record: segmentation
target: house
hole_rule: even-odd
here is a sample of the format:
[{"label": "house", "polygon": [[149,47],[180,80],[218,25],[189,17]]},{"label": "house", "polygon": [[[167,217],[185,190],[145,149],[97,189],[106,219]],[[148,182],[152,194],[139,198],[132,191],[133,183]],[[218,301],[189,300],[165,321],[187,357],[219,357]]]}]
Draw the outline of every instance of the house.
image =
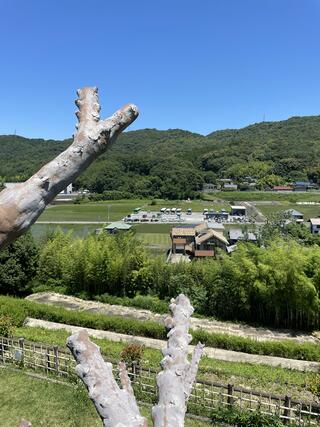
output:
[{"label": "house", "polygon": [[210,228],[207,223],[201,223],[203,224],[173,227],[170,234],[172,243],[172,254],[180,253],[187,254],[194,258],[207,257],[215,257],[215,248],[220,248],[226,252],[229,245],[228,241],[221,232],[217,231],[212,227]]},{"label": "house", "polygon": [[223,186],[223,190],[228,191],[237,191],[238,187],[238,185],[237,184],[229,183],[225,183]]},{"label": "house", "polygon": [[273,186],[273,191],[292,191],[293,189],[293,187],[289,185],[279,185],[277,186]]},{"label": "house", "polygon": [[307,190],[316,188],[316,186],[308,181],[297,181],[293,183],[293,187],[294,191],[307,191]]},{"label": "house", "polygon": [[110,234],[114,234],[120,231],[127,231],[131,229],[133,227],[129,224],[127,224],[123,222],[115,222],[111,223],[105,227],[104,228],[105,231]]},{"label": "house", "polygon": [[311,218],[309,219],[310,225],[310,230],[312,234],[319,234],[320,232],[320,218]]},{"label": "house", "polygon": [[244,181],[239,184],[239,187],[240,191],[256,191],[257,189],[258,184],[259,183],[255,182]]},{"label": "house", "polygon": [[244,206],[231,206],[231,215],[234,216],[246,216],[246,207]]},{"label": "house", "polygon": [[283,212],[285,212],[289,216],[297,222],[299,223],[303,222],[304,217],[303,213],[300,212],[294,209],[289,209]]},{"label": "house", "polygon": [[73,192],[73,185],[71,182],[65,189],[60,192],[60,194],[72,194]]},{"label": "house", "polygon": [[212,183],[207,183],[203,184],[203,192],[205,193],[209,193],[215,191],[217,191],[217,185],[216,185]]},{"label": "house", "polygon": [[245,241],[255,243],[257,242],[257,238],[256,234],[251,231],[247,232],[241,229],[230,229],[229,232],[229,243],[232,245],[236,244],[239,241]]}]

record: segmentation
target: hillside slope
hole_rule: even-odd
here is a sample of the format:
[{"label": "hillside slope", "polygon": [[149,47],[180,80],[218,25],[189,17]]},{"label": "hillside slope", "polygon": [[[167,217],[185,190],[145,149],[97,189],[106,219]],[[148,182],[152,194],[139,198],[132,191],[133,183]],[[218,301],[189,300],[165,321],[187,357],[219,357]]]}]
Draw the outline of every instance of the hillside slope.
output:
[{"label": "hillside slope", "polygon": [[[125,132],[110,150],[102,156],[80,177],[77,184],[99,193],[106,191],[116,191],[143,196],[182,198],[191,196],[202,187],[203,182],[211,182],[220,177],[230,177],[239,181],[249,175],[258,180],[262,185],[282,183],[293,179],[310,179],[316,182],[320,180],[320,115],[309,117],[295,117],[279,122],[264,122],[248,126],[242,129],[217,131],[205,136],[177,129],[162,131],[154,129],[147,129]],[[29,139],[18,136],[0,136],[0,175],[6,181],[24,180],[33,173],[42,165],[67,147],[71,140],[60,141],[36,139]]]}]

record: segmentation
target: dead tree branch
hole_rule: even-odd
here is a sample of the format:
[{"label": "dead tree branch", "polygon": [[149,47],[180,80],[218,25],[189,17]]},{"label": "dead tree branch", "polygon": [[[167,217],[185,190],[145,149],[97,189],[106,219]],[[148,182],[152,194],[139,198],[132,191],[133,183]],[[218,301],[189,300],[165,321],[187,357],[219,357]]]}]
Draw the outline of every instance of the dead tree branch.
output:
[{"label": "dead tree branch", "polygon": [[147,427],[146,419],[140,415],[133,392],[129,378],[126,371],[124,363],[120,363],[120,379],[123,389],[120,388],[114,378],[112,371],[112,364],[104,361],[101,355],[99,347],[90,341],[86,329],[81,331],[69,337],[67,343],[77,362],[76,372],[84,383],[88,390],[89,396],[93,402],[102,420],[105,427]]},{"label": "dead tree branch", "polygon": [[76,114],[78,118],[77,132],[74,136],[74,141],[67,149],[50,162],[41,168],[38,172],[25,182],[17,184],[12,188],[3,190],[0,194],[0,248],[25,232],[36,220],[46,207],[66,186],[72,182],[101,154],[114,142],[119,134],[138,117],[138,108],[132,104],[128,104],[105,120],[100,120],[100,107],[98,97],[97,88],[85,87],[77,91],[78,97],[76,104],[79,109]]},{"label": "dead tree branch", "polygon": [[[161,363],[163,370],[157,375],[157,383],[159,395],[159,403],[152,408],[152,416],[155,427],[183,427],[187,407],[186,407],[197,372],[199,363],[203,350],[203,345],[199,343],[195,348],[191,363],[188,360],[188,346],[192,336],[188,334],[190,319],[193,309],[188,298],[182,294],[171,301],[170,308],[173,316],[168,318],[167,325],[171,330],[168,334],[168,341],[167,348],[163,350],[164,357]],[[140,415],[131,384],[124,363],[119,363],[119,376],[122,387],[121,390],[113,376],[111,364],[104,362],[98,346],[90,342],[87,331],[83,330],[68,338],[67,345],[72,352],[77,362],[76,371],[88,389],[89,395],[106,427],[143,427],[147,426],[146,419]]]},{"label": "dead tree branch", "polygon": [[167,348],[163,350],[164,357],[161,363],[163,371],[158,374],[157,379],[157,383],[159,398],[158,405],[154,406],[152,412],[153,421],[155,427],[163,427],[168,426],[183,427],[187,404],[196,375],[204,346],[200,342],[195,348],[193,354],[191,364],[188,360],[188,345],[192,339],[191,335],[188,332],[189,328],[190,318],[194,310],[188,298],[181,293],[175,300],[173,298],[169,307],[173,316],[166,319],[166,326],[171,329],[168,335],[168,341]]}]

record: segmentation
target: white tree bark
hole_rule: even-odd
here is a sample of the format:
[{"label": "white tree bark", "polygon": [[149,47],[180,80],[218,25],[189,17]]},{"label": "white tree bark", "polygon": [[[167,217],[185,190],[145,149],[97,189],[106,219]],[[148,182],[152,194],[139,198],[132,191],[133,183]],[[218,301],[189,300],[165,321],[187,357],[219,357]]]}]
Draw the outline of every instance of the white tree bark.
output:
[{"label": "white tree bark", "polygon": [[[197,372],[199,363],[203,350],[203,345],[199,343],[194,350],[191,363],[188,360],[188,345],[192,338],[188,333],[190,318],[194,310],[188,298],[182,294],[171,301],[170,308],[173,316],[167,319],[167,327],[172,330],[168,333],[168,341],[167,348],[163,350],[164,357],[161,363],[163,371],[158,374],[157,380],[159,403],[152,408],[152,416],[155,427],[183,427],[187,407],[186,407]],[[122,389],[120,389],[113,376],[111,364],[104,362],[98,346],[90,342],[87,331],[83,330],[67,338],[67,343],[77,362],[76,371],[88,389],[89,394],[103,422],[105,427],[147,427],[146,420],[140,415],[124,362],[119,364],[119,373]]]},{"label": "white tree bark", "polygon": [[77,362],[76,372],[88,389],[89,396],[95,405],[96,409],[102,420],[105,427],[146,427],[147,423],[145,418],[141,416],[134,396],[129,377],[128,377],[124,363],[119,363],[119,373],[122,389],[118,385],[114,378],[112,371],[112,364],[104,361],[101,355],[99,347],[90,341],[86,329],[81,331],[69,337],[67,341],[67,345],[72,352]]},{"label": "white tree bark", "polygon": [[86,87],[77,91],[78,97],[76,104],[79,109],[76,114],[78,118],[77,132],[74,136],[74,140],[70,147],[42,168],[26,182],[17,184],[12,188],[3,190],[0,194],[0,248],[25,232],[36,220],[48,204],[69,184],[112,144],[120,133],[138,117],[138,108],[132,104],[128,104],[105,120],[101,120],[99,115],[100,107],[96,88]]},{"label": "white tree bark", "polygon": [[188,360],[188,344],[192,341],[192,336],[188,334],[190,318],[194,310],[188,298],[181,293],[175,300],[173,298],[169,307],[172,313],[172,317],[168,317],[166,321],[166,326],[172,330],[168,334],[168,341],[167,348],[163,350],[164,357],[161,363],[163,371],[158,374],[157,379],[157,384],[159,397],[158,404],[152,408],[152,413],[153,421],[155,427],[183,427],[187,407],[186,407],[197,372],[204,345],[198,343],[194,350],[191,363]]}]

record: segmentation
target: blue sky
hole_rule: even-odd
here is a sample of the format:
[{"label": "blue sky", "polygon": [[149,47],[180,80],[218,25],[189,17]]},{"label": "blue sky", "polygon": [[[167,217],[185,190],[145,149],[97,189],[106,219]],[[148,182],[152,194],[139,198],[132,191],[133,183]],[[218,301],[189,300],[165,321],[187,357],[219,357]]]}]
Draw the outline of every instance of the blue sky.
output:
[{"label": "blue sky", "polygon": [[320,115],[320,0],[112,0],[0,0],[0,89],[0,134],[17,133],[28,137],[67,138],[74,132],[75,91],[78,87],[93,85],[99,88],[102,116],[107,116],[124,103],[133,102],[140,107],[140,116],[131,128],[181,128],[205,134],[217,129],[236,128],[264,120],[280,120],[296,115]]}]

